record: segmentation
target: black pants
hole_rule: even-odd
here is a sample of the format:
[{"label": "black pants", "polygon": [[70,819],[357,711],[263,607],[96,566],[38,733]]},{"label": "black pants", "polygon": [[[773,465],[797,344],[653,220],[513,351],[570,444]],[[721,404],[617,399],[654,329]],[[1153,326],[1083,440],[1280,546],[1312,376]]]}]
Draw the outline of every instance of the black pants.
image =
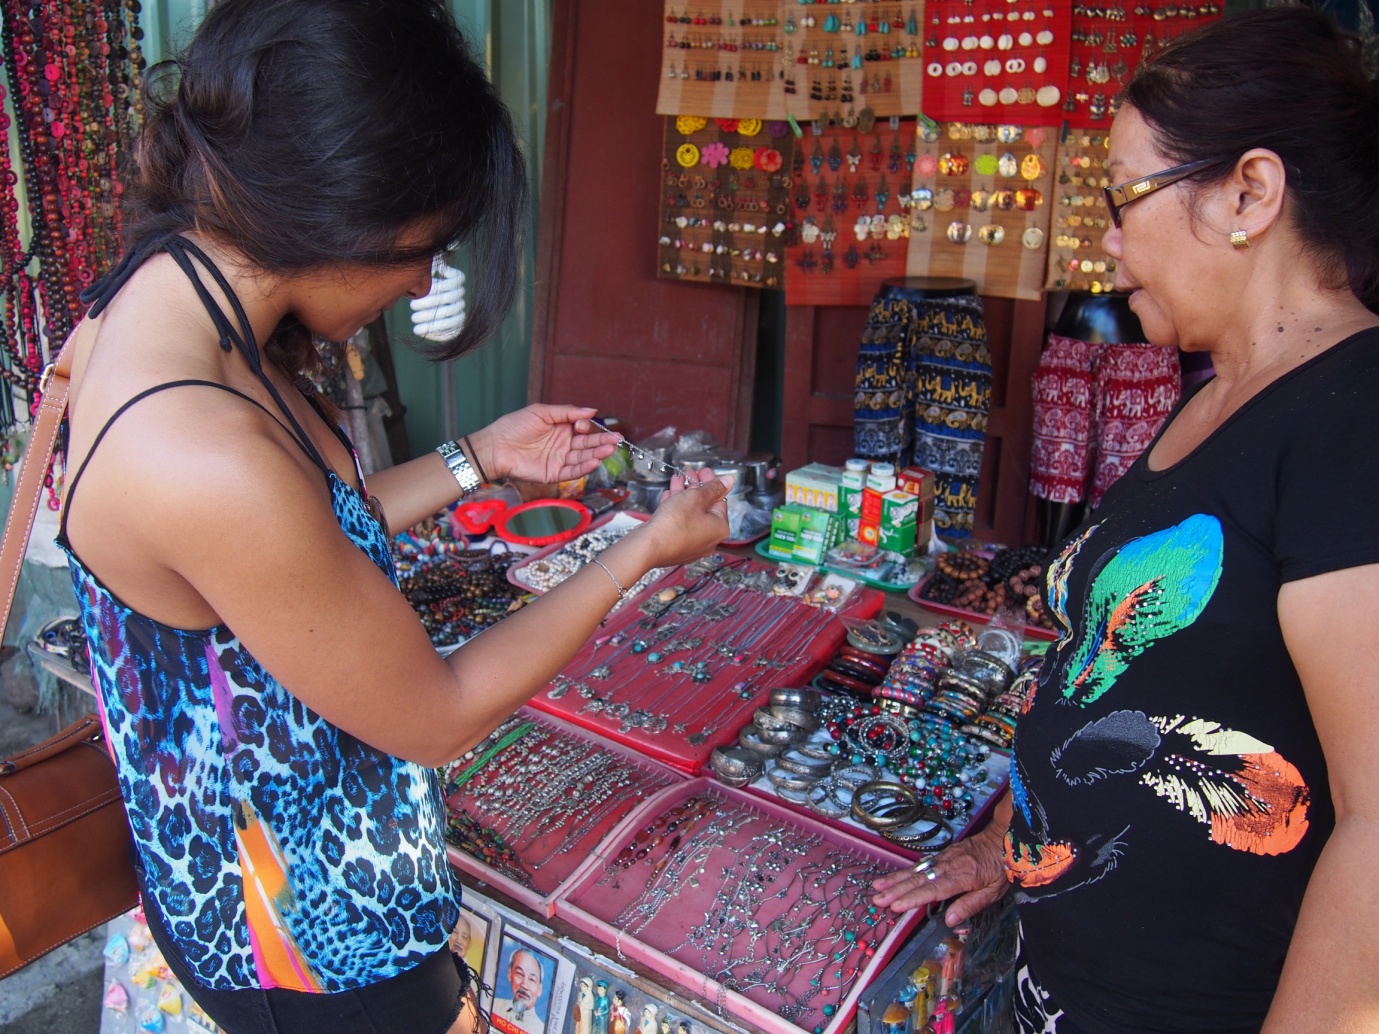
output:
[{"label": "black pants", "polygon": [[169,967],[191,997],[226,1034],[445,1034],[457,1019],[471,981],[467,965],[446,946],[412,969],[357,990],[332,993],[311,993],[280,988],[217,990],[200,985],[183,961],[153,900],[145,897],[143,905],[150,932]]}]

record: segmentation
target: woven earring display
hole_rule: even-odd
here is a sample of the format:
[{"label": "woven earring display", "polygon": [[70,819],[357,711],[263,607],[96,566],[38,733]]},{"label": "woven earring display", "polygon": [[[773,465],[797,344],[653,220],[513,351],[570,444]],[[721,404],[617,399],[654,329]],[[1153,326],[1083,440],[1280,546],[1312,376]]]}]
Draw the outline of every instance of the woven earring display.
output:
[{"label": "woven earring display", "polygon": [[662,187],[657,276],[662,278],[763,288],[781,287],[790,219],[791,172],[796,141],[786,122],[684,115],[666,119],[661,169]]},{"label": "woven earring display", "polygon": [[876,117],[913,115],[922,108],[923,70],[921,34],[925,4],[873,0],[865,4],[800,4],[794,0],[781,3],[785,33],[781,64],[785,77],[787,110],[798,119],[830,118],[847,127],[860,124],[865,111]]},{"label": "woven earring display", "polygon": [[920,123],[909,213],[911,223],[907,267],[909,276],[946,276],[974,280],[983,295],[1036,300],[1040,298],[1045,278],[1047,236],[1050,218],[1055,141],[1053,131],[1038,127],[950,123],[940,128]]},{"label": "woven earring display", "polygon": [[700,112],[709,117],[783,119],[794,110],[789,105],[786,77],[791,71],[784,63],[787,37],[784,32],[783,3],[746,3],[741,0],[706,0],[694,3],[665,3],[663,12],[662,61],[656,113],[669,116],[688,111]]},{"label": "woven earring display", "polygon": [[1105,171],[1110,135],[1104,130],[1068,129],[1060,136],[1055,162],[1051,233],[1045,287],[1050,290],[1076,290],[1097,293],[1113,290],[1116,268],[1115,260],[1106,255],[1101,245],[1102,238],[1111,224],[1102,189],[1111,184]]},{"label": "woven earring display", "polygon": [[914,158],[912,122],[903,122],[894,130],[885,122],[878,122],[869,130],[813,123],[796,149],[791,203],[796,229],[788,254],[785,282],[787,305],[867,305],[884,280],[905,275],[909,222],[905,208]]}]

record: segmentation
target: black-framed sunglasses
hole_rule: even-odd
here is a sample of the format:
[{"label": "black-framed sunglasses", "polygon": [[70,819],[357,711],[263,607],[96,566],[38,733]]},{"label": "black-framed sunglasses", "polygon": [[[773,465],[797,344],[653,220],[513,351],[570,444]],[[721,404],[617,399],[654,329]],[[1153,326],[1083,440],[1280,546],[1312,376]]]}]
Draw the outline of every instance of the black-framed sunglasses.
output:
[{"label": "black-framed sunglasses", "polygon": [[1122,225],[1121,210],[1127,205],[1163,188],[1171,185],[1212,164],[1211,160],[1198,160],[1142,177],[1114,186],[1104,188],[1105,200],[1113,225],[1119,229]]}]

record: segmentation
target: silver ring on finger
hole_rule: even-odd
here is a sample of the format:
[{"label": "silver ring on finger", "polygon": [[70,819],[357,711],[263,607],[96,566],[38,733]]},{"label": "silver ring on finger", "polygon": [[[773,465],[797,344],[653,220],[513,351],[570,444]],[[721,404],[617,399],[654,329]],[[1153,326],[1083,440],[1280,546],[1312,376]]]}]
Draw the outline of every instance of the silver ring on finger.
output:
[{"label": "silver ring on finger", "polygon": [[936,881],[940,878],[939,873],[934,869],[930,868],[925,870],[923,874],[926,880],[930,882]]}]

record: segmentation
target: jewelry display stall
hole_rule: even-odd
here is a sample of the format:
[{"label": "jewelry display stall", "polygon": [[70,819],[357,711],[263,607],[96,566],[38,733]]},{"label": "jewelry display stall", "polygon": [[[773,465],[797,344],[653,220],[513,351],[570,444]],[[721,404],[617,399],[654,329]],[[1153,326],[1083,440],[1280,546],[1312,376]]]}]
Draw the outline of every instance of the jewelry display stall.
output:
[{"label": "jewelry display stall", "polygon": [[[445,773],[451,858],[472,900],[489,895],[540,934],[542,950],[572,966],[566,1013],[545,1016],[543,1034],[692,1034],[739,1031],[830,1034],[879,1020],[895,983],[889,962],[904,946],[907,981],[918,969],[916,951],[941,954],[951,964],[921,995],[934,1016],[976,1017],[1001,1005],[985,991],[1002,971],[998,954],[964,985],[950,957],[962,941],[935,918],[877,910],[870,903],[870,881],[981,827],[1006,784],[1009,761],[1003,736],[964,750],[955,724],[911,740],[896,707],[927,663],[938,673],[970,665],[962,651],[1004,639],[1019,645],[1019,634],[944,625],[909,599],[858,587],[830,612],[782,591],[775,564],[760,564],[745,550],[729,550],[658,579],[608,619],[545,691]],[[853,806],[837,808],[793,787],[831,787],[841,777]],[[876,681],[874,694],[840,694],[835,680],[869,672]],[[948,683],[930,706],[960,707]]]}]

